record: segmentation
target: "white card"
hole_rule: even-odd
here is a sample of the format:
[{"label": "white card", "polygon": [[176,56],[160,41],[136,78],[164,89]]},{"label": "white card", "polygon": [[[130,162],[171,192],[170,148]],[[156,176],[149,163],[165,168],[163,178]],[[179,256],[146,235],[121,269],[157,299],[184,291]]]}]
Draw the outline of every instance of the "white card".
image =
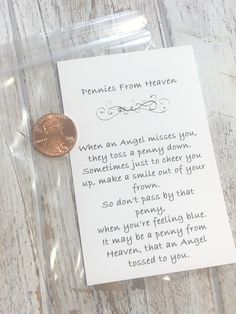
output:
[{"label": "white card", "polygon": [[59,62],[58,66],[65,114],[71,117],[78,126],[79,134],[78,144],[71,153],[71,160],[87,283],[89,285],[187,270],[232,263],[236,260],[235,249],[228,219],[215,159],[193,54],[191,46],[180,47],[74,60]]}]

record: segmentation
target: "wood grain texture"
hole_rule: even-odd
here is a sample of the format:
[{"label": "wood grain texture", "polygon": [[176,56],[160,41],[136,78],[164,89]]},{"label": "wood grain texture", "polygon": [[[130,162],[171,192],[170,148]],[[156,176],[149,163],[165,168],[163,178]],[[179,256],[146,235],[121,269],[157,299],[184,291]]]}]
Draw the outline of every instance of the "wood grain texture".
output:
[{"label": "wood grain texture", "polygon": [[[27,199],[23,194],[23,188],[19,181],[23,173],[17,169],[14,159],[17,158],[20,164],[24,161],[25,169],[30,168],[30,159],[27,158],[27,153],[25,145],[25,136],[26,132],[22,115],[23,113],[19,105],[19,99],[18,86],[16,82],[16,78],[7,76],[1,77],[0,83],[1,123],[0,127],[1,155],[0,180],[1,184],[0,195],[1,229],[0,230],[0,246],[1,250],[0,269],[1,284],[0,291],[0,309],[1,313],[33,313],[37,313],[44,309],[46,298],[43,300],[39,298],[40,292],[43,296],[44,291],[40,269],[40,263],[29,217],[29,209],[33,204],[31,193],[27,195]],[[16,56],[16,52],[13,45],[8,43],[12,42],[13,36],[10,20],[10,16],[7,1],[1,1],[1,44],[6,44],[0,51],[5,54],[1,61],[1,68],[15,60]],[[19,160],[17,153],[19,146],[21,152]],[[27,173],[24,174],[27,182]]]},{"label": "wood grain texture", "polygon": [[[221,314],[236,313],[235,266],[227,266],[115,283],[86,288],[74,197],[69,158],[49,159],[36,153],[31,146],[31,125],[42,115],[48,112],[58,112],[62,110],[57,71],[55,64],[51,63],[20,71],[12,77],[6,76],[0,79],[0,111],[1,115],[0,142],[2,149],[2,158],[0,168],[0,178],[2,185],[0,191],[0,211],[1,215],[0,246],[1,253],[0,266],[0,313],[31,313],[81,314],[94,313],[109,314],[113,313],[188,314],[216,313]],[[18,62],[34,56],[27,37],[37,32],[44,34],[82,21],[127,9],[139,10],[147,16],[157,48],[175,45],[193,44],[197,59],[199,71],[213,142],[234,237],[236,232],[236,171],[236,142],[236,87],[236,38],[235,29],[236,17],[233,0],[200,1],[184,0],[114,0],[99,1],[59,0],[2,0],[0,6],[0,43],[6,45],[9,52],[6,59],[0,58],[1,67],[17,58]],[[49,55],[53,45],[49,38],[44,51],[45,55]],[[8,45],[13,39],[15,45]],[[87,55],[93,55],[92,49]]]}]

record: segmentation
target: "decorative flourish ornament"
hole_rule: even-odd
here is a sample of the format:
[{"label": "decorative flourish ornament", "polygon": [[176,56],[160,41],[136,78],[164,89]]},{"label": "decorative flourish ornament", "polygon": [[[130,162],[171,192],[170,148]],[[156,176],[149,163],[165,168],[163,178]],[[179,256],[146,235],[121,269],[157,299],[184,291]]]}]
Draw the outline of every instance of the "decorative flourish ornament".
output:
[{"label": "decorative flourish ornament", "polygon": [[156,95],[151,95],[149,100],[147,100],[143,102],[138,102],[130,106],[129,107],[112,105],[112,101],[109,101],[106,106],[107,107],[99,107],[96,112],[97,117],[101,120],[103,121],[107,121],[112,119],[121,114],[127,115],[132,112],[139,113],[143,111],[148,111],[152,113],[163,113],[167,111],[168,110],[170,101],[166,98],[159,98],[158,99]]}]

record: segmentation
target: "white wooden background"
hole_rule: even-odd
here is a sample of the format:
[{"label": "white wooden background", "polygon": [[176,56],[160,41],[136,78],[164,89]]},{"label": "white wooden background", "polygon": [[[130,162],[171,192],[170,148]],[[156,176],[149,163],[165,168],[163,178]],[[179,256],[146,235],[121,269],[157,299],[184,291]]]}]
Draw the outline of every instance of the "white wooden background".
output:
[{"label": "white wooden background", "polygon": [[[9,314],[32,314],[43,313],[47,314],[108,313],[192,314],[236,314],[236,266],[232,265],[214,268],[107,284],[87,288],[85,284],[69,162],[68,158],[52,160],[34,152],[32,148],[30,137],[31,124],[42,114],[51,111],[58,112],[61,108],[61,101],[58,96],[57,75],[52,67],[44,66],[37,74],[34,69],[18,74],[10,80],[0,79],[0,147],[1,151],[0,174],[0,313]],[[36,32],[48,32],[96,17],[127,9],[139,10],[145,14],[150,24],[157,47],[193,44],[197,60],[209,123],[229,216],[234,238],[236,234],[236,15],[235,0],[0,0],[0,44],[7,44],[7,55],[3,58],[0,51],[0,68],[7,62],[14,60],[22,39]],[[15,45],[9,45],[14,39]]]}]

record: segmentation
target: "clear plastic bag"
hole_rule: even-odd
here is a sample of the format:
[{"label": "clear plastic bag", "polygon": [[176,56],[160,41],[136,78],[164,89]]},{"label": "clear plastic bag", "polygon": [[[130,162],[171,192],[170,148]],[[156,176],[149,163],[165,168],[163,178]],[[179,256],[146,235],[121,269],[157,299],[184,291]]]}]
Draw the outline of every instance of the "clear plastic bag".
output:
[{"label": "clear plastic bag", "polygon": [[[69,313],[69,310],[77,309],[79,313],[90,313],[101,312],[97,303],[96,289],[92,287],[86,288],[82,254],[80,242],[78,223],[69,156],[54,159],[44,156],[33,149],[31,137],[32,125],[44,114],[54,112],[63,112],[56,62],[61,60],[107,54],[149,49],[154,47],[151,34],[145,17],[137,12],[128,11],[104,17],[46,34],[37,34],[20,42],[14,42],[0,48],[0,64],[1,72],[0,76],[1,122],[1,138],[8,150],[3,157],[9,162],[9,171],[15,193],[8,202],[12,211],[10,215],[6,215],[6,226],[13,226],[13,232],[17,238],[17,246],[22,257],[22,268],[15,274],[16,278],[24,278],[25,282],[16,282],[16,287],[21,284],[30,290],[35,289],[38,301],[34,306],[40,306],[40,310],[44,313]],[[124,283],[116,283],[112,286],[120,288],[121,295],[126,296]],[[36,302],[34,297],[31,302]],[[20,227],[16,231],[15,226]]]}]

